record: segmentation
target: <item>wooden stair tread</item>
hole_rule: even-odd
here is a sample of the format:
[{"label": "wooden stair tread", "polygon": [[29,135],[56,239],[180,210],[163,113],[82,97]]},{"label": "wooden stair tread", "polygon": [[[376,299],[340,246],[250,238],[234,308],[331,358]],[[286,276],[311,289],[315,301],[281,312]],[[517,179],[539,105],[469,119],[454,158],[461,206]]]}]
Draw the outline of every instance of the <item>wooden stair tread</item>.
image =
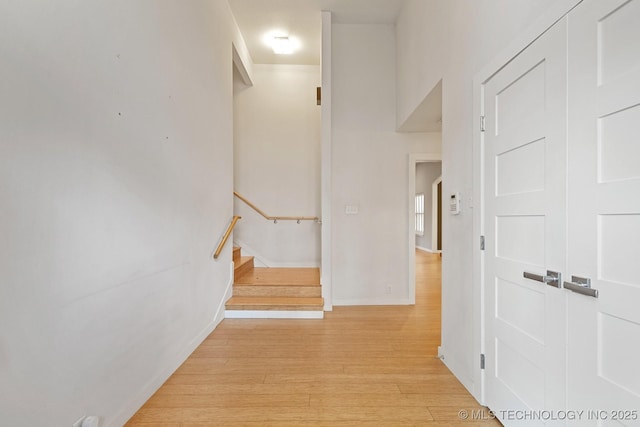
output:
[{"label": "wooden stair tread", "polygon": [[321,297],[233,297],[226,302],[226,310],[316,310],[321,311],[324,307],[324,299]]},{"label": "wooden stair tread", "polygon": [[[318,268],[255,268],[253,256],[242,256],[240,247],[233,247],[234,275],[233,295],[226,303],[225,308],[230,316],[240,316],[238,318],[258,317],[297,318],[322,318],[324,311],[324,300],[321,295],[320,273]],[[251,313],[246,315],[242,312]]]},{"label": "wooden stair tread", "polygon": [[253,256],[241,256],[240,259],[240,263],[234,267],[238,268],[242,266],[247,263],[251,262],[254,258]]},{"label": "wooden stair tread", "polygon": [[239,262],[234,261],[234,276],[236,280],[243,275],[253,270],[254,266],[254,256],[241,256]]},{"label": "wooden stair tread", "polygon": [[237,277],[234,285],[242,286],[320,286],[320,276],[318,268],[266,268],[256,267],[241,276]]}]

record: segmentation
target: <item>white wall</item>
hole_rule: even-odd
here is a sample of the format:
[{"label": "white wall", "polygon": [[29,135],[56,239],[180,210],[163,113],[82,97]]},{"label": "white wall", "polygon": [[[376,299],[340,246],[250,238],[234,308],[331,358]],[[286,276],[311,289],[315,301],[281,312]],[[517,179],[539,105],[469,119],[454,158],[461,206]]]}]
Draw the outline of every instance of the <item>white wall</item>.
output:
[{"label": "white wall", "polygon": [[[440,134],[415,133],[401,134],[395,132],[396,117],[395,112],[395,31],[392,25],[356,25],[334,24],[332,34],[332,79],[332,263],[333,301],[334,305],[357,304],[403,304],[409,302],[408,241],[409,213],[408,187],[409,173],[415,174],[413,167],[409,172],[409,153],[440,153]],[[345,205],[358,205],[359,215],[345,215]]]},{"label": "white wall", "polygon": [[397,19],[396,25],[397,47],[397,106],[396,115],[398,128],[404,124],[414,111],[437,84],[442,77],[445,64],[443,59],[447,47],[444,42],[448,30],[445,25],[444,14],[448,0],[406,0],[406,4]]},{"label": "white wall", "polygon": [[[320,67],[304,65],[273,65],[255,64],[253,70],[254,86],[236,93],[234,100],[234,181],[235,189],[267,214],[273,216],[320,216],[320,107],[316,103],[316,87],[320,86]],[[272,266],[319,266],[320,252],[320,225],[312,221],[305,221],[298,225],[295,221],[281,221],[276,224],[263,218],[241,201],[236,198],[234,211],[242,217],[233,236],[239,245],[245,246],[243,253],[251,253]]]},{"label": "white wall", "polygon": [[56,2],[35,0],[3,2],[0,20],[0,118],[0,386],[0,426],[69,426],[83,415],[100,415],[103,426],[121,426],[223,317],[222,304],[230,281],[231,249],[227,247],[218,261],[210,259],[214,246],[232,216],[232,41],[240,43],[226,1],[128,0]]},{"label": "white wall", "polygon": [[473,187],[472,148],[472,137],[480,118],[473,116],[473,99],[472,80],[475,74],[550,7],[552,0],[452,0],[448,1],[430,0],[408,0],[398,19],[398,117],[399,124],[408,117],[437,81],[443,77],[443,197],[458,191],[462,194],[462,214],[457,216],[443,215],[443,289],[442,348],[446,363],[467,388],[474,391],[474,371],[478,367],[479,354],[475,354],[473,344],[473,301],[472,254],[478,247],[478,236],[472,235],[473,216],[471,196]]},{"label": "white wall", "polygon": [[424,235],[420,236],[416,235],[415,240],[416,246],[420,248],[432,251],[438,249],[433,247],[432,234],[433,236],[432,223],[438,218],[433,216],[433,201],[432,197],[433,191],[432,187],[433,183],[441,174],[441,162],[425,162],[416,164],[416,194],[423,193],[425,196]]}]

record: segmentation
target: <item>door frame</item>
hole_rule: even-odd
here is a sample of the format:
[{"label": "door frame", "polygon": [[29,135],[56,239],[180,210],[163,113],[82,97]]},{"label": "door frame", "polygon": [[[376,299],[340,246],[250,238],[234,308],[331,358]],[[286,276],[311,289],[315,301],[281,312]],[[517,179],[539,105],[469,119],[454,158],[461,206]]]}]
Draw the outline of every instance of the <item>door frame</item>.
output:
[{"label": "door frame", "polygon": [[439,235],[441,234],[441,230],[438,229],[438,224],[441,214],[438,206],[443,202],[438,197],[438,186],[442,181],[442,174],[432,183],[432,225],[431,223],[432,231],[432,253],[441,253],[441,249],[438,249],[437,244]]},{"label": "door frame", "polygon": [[408,285],[409,293],[409,304],[414,305],[416,300],[415,295],[416,281],[415,264],[415,202],[416,180],[416,165],[419,163],[433,163],[442,162],[442,153],[415,153],[409,155],[409,161],[408,168],[409,172],[408,183],[408,205],[407,209],[408,215],[408,239],[409,281]]},{"label": "door frame", "polygon": [[484,192],[484,135],[481,129],[481,119],[484,115],[484,85],[501,69],[536,40],[557,22],[584,0],[559,0],[551,3],[545,13],[481,69],[473,78],[473,117],[475,123],[473,133],[473,199],[477,208],[473,210],[473,257],[472,263],[473,285],[473,311],[472,315],[473,323],[472,329],[473,351],[472,359],[478,360],[478,363],[473,363],[473,384],[471,392],[478,402],[484,405],[486,401],[484,371],[480,365],[480,357],[485,353],[484,342],[485,338],[484,263],[484,253],[480,248],[480,239],[484,234],[485,209]]}]

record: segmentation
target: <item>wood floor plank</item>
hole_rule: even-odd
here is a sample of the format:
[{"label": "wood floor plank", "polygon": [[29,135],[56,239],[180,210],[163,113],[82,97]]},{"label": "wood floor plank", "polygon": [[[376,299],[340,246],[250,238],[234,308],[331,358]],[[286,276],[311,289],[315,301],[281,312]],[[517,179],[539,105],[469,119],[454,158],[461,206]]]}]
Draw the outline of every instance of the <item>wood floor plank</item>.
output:
[{"label": "wood floor plank", "polygon": [[[413,407],[428,409],[430,404],[435,403],[439,403],[437,394],[416,394],[412,395],[400,394],[377,394],[369,393],[359,394],[333,393],[311,393],[309,404],[312,407],[370,407],[368,406],[400,408]],[[474,404],[473,399],[467,399],[463,402],[467,404]]]},{"label": "wood floor plank", "polygon": [[216,384],[260,384],[265,382],[266,375],[262,374],[239,374],[223,373],[221,374],[173,374],[165,383],[165,385],[181,385]]},{"label": "wood floor plank", "polygon": [[439,421],[448,421],[474,423],[475,422],[483,421],[490,425],[500,426],[501,425],[487,409],[476,405],[471,405],[467,406],[433,406],[430,408],[435,419]]},{"label": "wood floor plank", "polygon": [[[271,422],[267,421],[250,422],[242,421],[235,422],[231,421],[208,423],[183,423],[181,427],[381,427],[380,421],[340,421],[332,420],[328,421],[310,420],[299,420],[290,422],[286,421]],[[412,421],[392,421],[390,420],[385,422],[384,427],[415,427],[416,423]],[[146,425],[139,424],[140,427],[144,427]]]},{"label": "wood floor plank", "polygon": [[132,421],[137,423],[150,422],[176,422],[187,419],[202,423],[212,419],[220,421],[242,421],[255,422],[263,420],[276,421],[303,421],[307,420],[322,421],[376,421],[385,426],[387,421],[431,421],[433,418],[427,408],[413,407],[402,408],[401,412],[397,408],[389,407],[340,407],[322,408],[300,407],[252,407],[244,408],[240,411],[235,407],[219,408],[143,408],[135,415]]},{"label": "wood floor plank", "polygon": [[154,422],[150,423],[145,423],[129,422],[126,427],[183,427],[183,423],[158,423]]},{"label": "wood floor plank", "polygon": [[[229,394],[240,395],[240,394],[261,396],[268,394],[276,395],[281,394],[291,395],[296,394],[325,393],[332,393],[336,391],[336,385],[322,382],[316,382],[312,383],[274,384],[208,384],[186,385],[166,385],[156,392],[156,396],[176,396],[190,395],[194,396],[203,395],[216,395]],[[391,383],[370,384],[363,383],[359,384],[341,384],[340,391],[344,393],[359,394],[366,393],[388,395],[396,394],[401,395],[398,385]]]},{"label": "wood floor plank", "polygon": [[229,408],[268,407],[272,408],[281,407],[309,407],[309,396],[299,393],[293,394],[286,394],[276,393],[257,395],[259,394],[235,393],[213,393],[207,394],[203,393],[178,395],[166,393],[161,393],[153,396],[145,405],[148,408],[214,408],[218,407]]},{"label": "wood floor plank", "polygon": [[[440,341],[440,256],[416,251],[416,306],[382,306],[336,307],[321,320],[249,319],[225,319],[178,370],[132,418],[126,427],[313,427],[445,427],[498,426],[497,421],[490,419],[461,419],[460,410],[481,414],[481,408],[436,355]],[[262,275],[259,279],[265,284],[272,279]]]}]

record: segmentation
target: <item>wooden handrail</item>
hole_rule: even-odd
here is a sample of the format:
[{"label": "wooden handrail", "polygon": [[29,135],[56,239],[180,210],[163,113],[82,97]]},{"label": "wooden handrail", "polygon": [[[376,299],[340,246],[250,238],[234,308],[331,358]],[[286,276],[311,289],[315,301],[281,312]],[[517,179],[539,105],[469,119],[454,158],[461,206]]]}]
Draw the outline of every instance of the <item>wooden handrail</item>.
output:
[{"label": "wooden handrail", "polygon": [[224,235],[213,256],[214,260],[218,258],[232,231],[238,221],[242,217],[238,216],[234,216]]},{"label": "wooden handrail", "polygon": [[294,220],[299,222],[302,221],[314,221],[319,222],[319,217],[293,216],[270,216],[265,213],[244,197],[239,194],[238,192],[234,191],[234,196],[242,201],[266,219],[272,221],[276,222],[280,220]]}]

